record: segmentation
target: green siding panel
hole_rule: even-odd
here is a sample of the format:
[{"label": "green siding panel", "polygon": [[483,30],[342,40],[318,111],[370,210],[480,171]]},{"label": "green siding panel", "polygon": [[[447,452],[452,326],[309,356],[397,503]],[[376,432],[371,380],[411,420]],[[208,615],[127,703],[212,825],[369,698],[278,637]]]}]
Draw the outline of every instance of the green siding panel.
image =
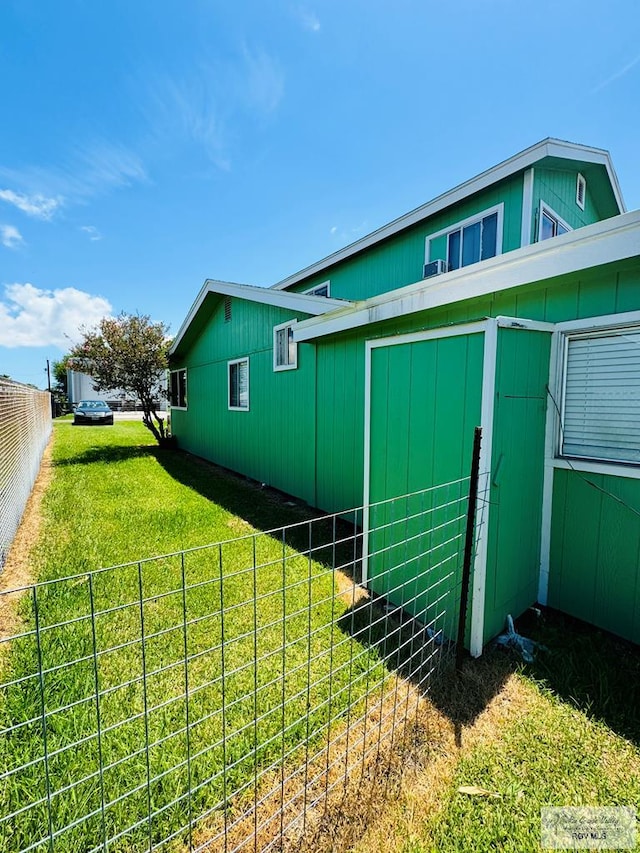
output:
[{"label": "green siding panel", "polygon": [[426,239],[437,232],[504,201],[503,253],[520,247],[523,184],[521,176],[516,176],[493,186],[415,226],[410,227],[381,243],[318,274],[291,288],[299,293],[327,280],[331,281],[331,297],[346,299],[360,300],[419,281],[422,277],[425,254]]},{"label": "green siding panel", "polygon": [[562,219],[573,229],[600,221],[602,217],[596,207],[591,189],[588,180],[584,211],[576,204],[576,190],[578,169],[569,171],[535,168],[534,173],[533,202],[533,216],[531,240],[535,242],[538,238],[538,221],[540,201],[544,202]]},{"label": "green siding panel", "polygon": [[495,412],[494,425],[490,521],[485,600],[485,636],[488,640],[503,629],[508,613],[516,617],[536,601],[538,588],[544,466],[545,427],[547,400],[546,388],[549,372],[550,334],[546,332],[500,329],[498,339]]},{"label": "green siding panel", "polygon": [[635,642],[640,642],[640,526],[637,514],[640,510],[640,481],[607,475],[581,473],[569,470],[556,470],[554,474],[553,511],[549,589],[549,604],[570,614]]},{"label": "green siding panel", "polygon": [[373,349],[371,368],[370,500],[374,503],[397,496],[401,500],[371,508],[369,575],[372,589],[452,637],[456,630],[467,487],[458,484],[422,494],[413,493],[469,477],[474,427],[479,423],[482,388],[483,333],[456,337],[399,344]]}]

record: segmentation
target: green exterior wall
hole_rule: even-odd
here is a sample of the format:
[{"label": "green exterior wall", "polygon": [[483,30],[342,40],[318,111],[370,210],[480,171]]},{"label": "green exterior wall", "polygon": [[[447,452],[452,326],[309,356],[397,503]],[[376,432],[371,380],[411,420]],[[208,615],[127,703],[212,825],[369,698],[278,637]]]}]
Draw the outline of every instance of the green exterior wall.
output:
[{"label": "green exterior wall", "polygon": [[576,191],[578,170],[557,170],[537,168],[534,170],[533,193],[533,211],[531,237],[531,241],[535,242],[538,238],[538,219],[541,200],[545,203],[562,219],[573,229],[581,227],[600,221],[603,217],[597,207],[589,181],[587,183],[584,211],[576,204]]},{"label": "green exterior wall", "polygon": [[[566,470],[557,470],[554,477],[549,596],[549,605],[640,644],[640,525],[637,513],[640,508],[640,480],[596,474],[582,474]],[[621,501],[636,509],[635,513],[599,490],[613,494]]]},{"label": "green exterior wall", "polygon": [[[330,279],[332,297],[353,300],[362,300],[421,280],[425,258],[425,246],[428,236],[502,202],[504,206],[503,241],[502,251],[506,252],[519,248],[521,235],[523,179],[520,175],[496,184],[464,201],[445,210],[426,221],[406,229],[381,243],[366,250],[323,271],[292,287],[292,291],[301,292]],[[444,254],[435,252],[434,257],[444,257]]]},{"label": "green exterior wall", "polygon": [[[315,501],[315,437],[316,431],[315,352],[312,346],[299,346],[297,370],[273,372],[273,326],[291,319],[292,312],[237,299],[232,299],[232,319],[224,323],[224,306],[221,298],[212,310],[210,320],[181,361],[175,359],[172,368],[187,367],[187,411],[171,410],[172,430],[184,449],[288,493],[299,496],[313,505]],[[249,356],[250,411],[229,411],[228,406],[228,360]],[[306,315],[299,314],[292,317],[302,320]]]}]

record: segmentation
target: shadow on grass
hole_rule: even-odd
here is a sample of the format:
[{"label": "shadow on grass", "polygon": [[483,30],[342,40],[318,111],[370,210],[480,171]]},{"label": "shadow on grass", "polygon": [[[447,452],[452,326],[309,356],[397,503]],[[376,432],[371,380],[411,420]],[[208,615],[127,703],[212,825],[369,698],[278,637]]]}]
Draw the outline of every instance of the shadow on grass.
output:
[{"label": "shadow on grass", "polygon": [[471,724],[501,690],[509,676],[516,670],[517,664],[511,655],[492,651],[478,660],[464,659],[460,673],[455,671],[455,645],[443,639],[442,633],[431,629],[399,607],[390,606],[385,598],[375,596],[356,603],[344,613],[339,622],[341,630],[355,638],[360,644],[374,649],[389,670],[393,671],[409,682],[454,724],[456,740],[460,745],[462,727]]},{"label": "shadow on grass", "polygon": [[519,620],[518,630],[543,644],[548,650],[537,655],[535,662],[522,667],[525,674],[566,702],[592,719],[600,721],[613,731],[640,746],[640,647],[616,637],[593,626],[551,609],[545,609],[539,619],[525,618]]},{"label": "shadow on grass", "polygon": [[116,463],[144,457],[155,456],[162,452],[156,446],[140,445],[131,446],[125,445],[109,445],[103,446],[95,445],[64,459],[59,459],[54,462],[54,467],[62,467],[98,463]]}]

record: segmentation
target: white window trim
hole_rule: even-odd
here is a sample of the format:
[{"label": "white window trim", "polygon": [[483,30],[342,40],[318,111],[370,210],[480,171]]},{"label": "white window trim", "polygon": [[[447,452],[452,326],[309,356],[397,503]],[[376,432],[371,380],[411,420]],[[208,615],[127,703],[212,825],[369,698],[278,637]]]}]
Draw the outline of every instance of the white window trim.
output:
[{"label": "white window trim", "polygon": [[174,405],[170,402],[170,409],[177,411],[188,411],[188,391],[187,368],[177,368],[170,370],[169,385],[169,393],[171,396],[171,374],[184,372],[185,382],[185,386],[184,397],[187,402],[187,406],[180,406]]},{"label": "white window trim", "polygon": [[[584,211],[585,207],[586,195],[586,180],[584,176],[580,173],[578,173],[576,183],[576,203],[579,208]],[[580,200],[580,187],[582,187],[582,203]]]},{"label": "white window trim", "polygon": [[278,372],[297,369],[297,362],[298,344],[294,339],[294,359],[291,363],[280,365],[277,364],[277,332],[290,327],[294,328],[297,323],[297,319],[294,319],[273,327],[273,371]]},{"label": "white window trim", "polygon": [[552,344],[549,387],[554,399],[549,401],[547,417],[546,465],[553,469],[574,470],[578,472],[611,475],[631,479],[640,479],[640,467],[637,463],[622,461],[614,461],[565,456],[561,454],[562,438],[561,432],[564,409],[564,389],[566,340],[579,334],[595,334],[624,329],[640,327],[640,311],[622,313],[557,323],[552,338]]},{"label": "white window trim", "polygon": [[331,284],[329,279],[316,285],[309,289],[302,292],[305,295],[316,295],[318,290],[322,289],[326,287],[327,291],[326,298],[330,298],[331,292],[330,284]]},{"label": "white window trim", "polygon": [[[541,229],[543,212],[547,213],[549,217],[555,219],[557,223],[563,226],[568,231],[573,231],[574,229],[561,217],[553,210],[553,208],[542,199],[540,199],[538,221],[537,233],[536,237],[538,242],[544,242],[541,238]],[[559,237],[563,235],[555,235]]]},{"label": "white window trim", "polygon": [[[227,396],[228,410],[233,411],[247,412],[250,408],[250,381],[249,356],[235,359],[227,361],[227,377],[228,381],[227,386]],[[231,366],[237,364],[243,363],[246,362],[247,366],[247,406],[231,406]]]},{"label": "white window trim", "polygon": [[[438,238],[458,230],[483,219],[497,212],[496,245],[496,257],[503,253],[503,232],[504,210],[504,202],[486,209],[465,219],[450,225],[432,234],[428,235],[425,239],[425,264],[438,259],[430,257],[431,241]],[[448,263],[448,239],[446,252],[447,256],[443,260]]]}]

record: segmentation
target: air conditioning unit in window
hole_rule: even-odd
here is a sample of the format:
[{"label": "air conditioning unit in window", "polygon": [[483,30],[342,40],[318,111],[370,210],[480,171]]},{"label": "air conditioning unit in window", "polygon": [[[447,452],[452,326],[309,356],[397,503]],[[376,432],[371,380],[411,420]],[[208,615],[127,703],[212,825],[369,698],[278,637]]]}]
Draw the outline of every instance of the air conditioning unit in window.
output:
[{"label": "air conditioning unit in window", "polygon": [[447,262],[442,259],[438,259],[424,264],[423,274],[423,278],[428,278],[448,272],[447,271]]}]

